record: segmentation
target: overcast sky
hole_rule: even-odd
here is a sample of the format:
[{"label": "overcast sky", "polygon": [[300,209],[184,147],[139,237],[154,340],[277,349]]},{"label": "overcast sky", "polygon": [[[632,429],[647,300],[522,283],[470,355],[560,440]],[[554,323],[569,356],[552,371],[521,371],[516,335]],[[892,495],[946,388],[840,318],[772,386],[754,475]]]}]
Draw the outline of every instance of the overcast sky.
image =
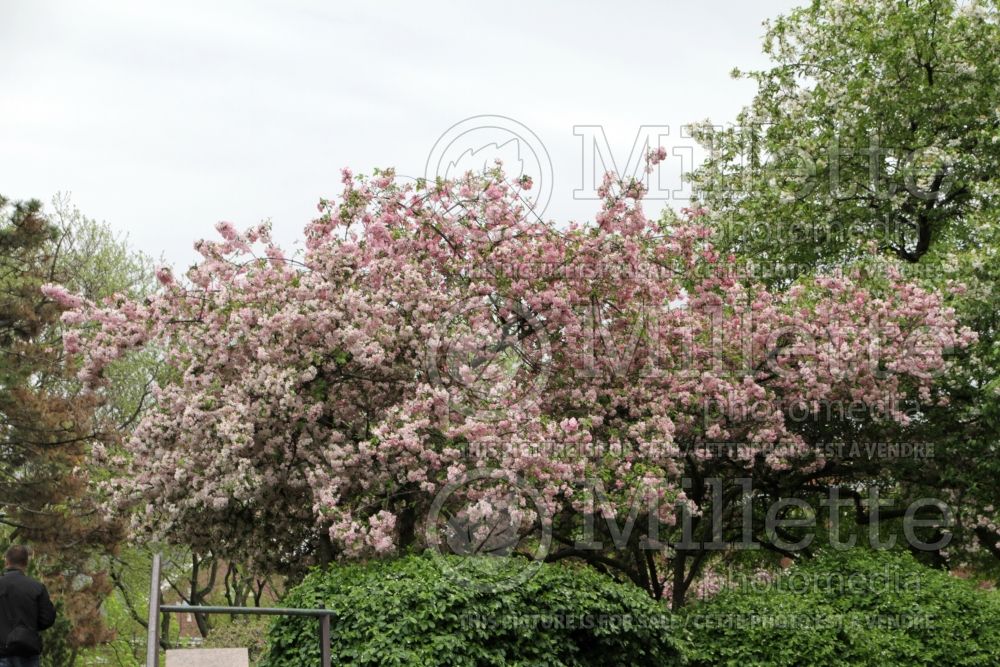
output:
[{"label": "overcast sky", "polygon": [[[83,212],[128,233],[134,246],[181,268],[194,260],[193,240],[214,234],[214,222],[227,219],[242,227],[270,218],[278,236],[289,247],[314,215],[317,199],[337,195],[342,166],[361,172],[388,165],[411,177],[472,164],[493,152],[540,180],[535,192],[550,199],[544,215],[559,220],[592,218],[595,202],[582,200],[589,188],[586,164],[600,125],[618,170],[622,172],[641,126],[669,126],[669,135],[660,139],[673,153],[659,176],[664,190],[678,189],[680,168],[689,169],[691,140],[680,137],[681,125],[697,120],[730,121],[753,93],[752,83],[729,79],[729,70],[764,65],[760,50],[761,22],[802,3],[791,0],[723,1],[692,0],[615,3],[534,1],[497,3],[276,1],[211,2],[192,0],[162,2],[50,0],[0,0],[0,193],[12,198],[49,198],[58,191],[69,192]],[[684,206],[683,192],[662,204]]]}]

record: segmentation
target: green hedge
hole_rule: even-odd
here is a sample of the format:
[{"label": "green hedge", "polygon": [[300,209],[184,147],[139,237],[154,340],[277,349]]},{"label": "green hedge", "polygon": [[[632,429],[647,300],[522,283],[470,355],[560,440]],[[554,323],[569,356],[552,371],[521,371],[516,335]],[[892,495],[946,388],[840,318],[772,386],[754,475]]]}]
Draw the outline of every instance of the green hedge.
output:
[{"label": "green hedge", "polygon": [[692,641],[685,646],[686,657],[693,666],[742,665],[794,666],[847,665],[895,666],[928,665],[970,666],[1000,665],[1000,593],[978,590],[973,584],[919,564],[907,553],[856,549],[840,552],[830,552],[794,567],[768,587],[748,587],[723,592],[711,600],[686,607],[678,618],[692,634]]},{"label": "green hedge", "polygon": [[[508,559],[490,558],[412,556],[396,560],[315,570],[282,601],[286,606],[312,608],[323,606],[335,612],[332,624],[333,664],[356,665],[454,666],[505,665],[560,666],[679,665],[677,642],[672,641],[671,618],[664,607],[630,584],[619,584],[589,568],[546,564],[514,586],[503,585],[520,577],[526,564]],[[268,667],[296,667],[318,664],[318,620],[288,617],[276,621],[269,634],[269,650],[262,664]]]}]

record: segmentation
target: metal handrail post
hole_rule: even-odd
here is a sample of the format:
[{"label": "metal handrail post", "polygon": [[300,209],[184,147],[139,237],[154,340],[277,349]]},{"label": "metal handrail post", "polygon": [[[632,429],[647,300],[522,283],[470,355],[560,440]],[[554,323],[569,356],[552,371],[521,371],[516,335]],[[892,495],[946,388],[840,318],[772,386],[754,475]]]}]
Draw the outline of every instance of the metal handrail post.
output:
[{"label": "metal handrail post", "polygon": [[147,636],[146,667],[158,667],[160,594],[161,572],[161,555],[157,552],[153,557],[149,601]]},{"label": "metal handrail post", "polygon": [[331,667],[331,656],[330,633],[331,624],[329,614],[324,614],[320,619],[320,649],[321,663],[322,667]]}]

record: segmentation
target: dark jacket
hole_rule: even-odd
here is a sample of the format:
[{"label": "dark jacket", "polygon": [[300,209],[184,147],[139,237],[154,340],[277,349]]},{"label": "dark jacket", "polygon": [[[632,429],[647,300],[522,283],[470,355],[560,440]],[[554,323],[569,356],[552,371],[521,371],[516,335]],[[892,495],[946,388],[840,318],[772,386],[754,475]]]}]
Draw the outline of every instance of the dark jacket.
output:
[{"label": "dark jacket", "polygon": [[20,570],[9,568],[0,577],[0,656],[12,654],[6,652],[2,645],[8,635],[16,625],[22,624],[36,631],[44,630],[55,624],[56,612],[44,585],[26,575]]}]

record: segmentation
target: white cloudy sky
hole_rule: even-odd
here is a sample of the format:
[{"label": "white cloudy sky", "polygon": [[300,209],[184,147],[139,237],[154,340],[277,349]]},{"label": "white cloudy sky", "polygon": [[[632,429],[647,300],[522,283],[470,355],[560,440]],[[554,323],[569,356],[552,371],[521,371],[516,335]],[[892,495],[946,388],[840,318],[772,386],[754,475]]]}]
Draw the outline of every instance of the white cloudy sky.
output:
[{"label": "white cloudy sky", "polygon": [[[423,175],[434,144],[452,125],[475,115],[496,115],[513,119],[534,133],[552,162],[551,199],[545,218],[590,218],[594,202],[575,200],[572,191],[582,187],[583,138],[574,135],[574,126],[602,125],[615,161],[625,162],[641,125],[670,125],[669,147],[692,144],[678,136],[682,124],[696,120],[730,121],[754,91],[751,83],[729,79],[730,68],[764,64],[760,51],[761,21],[801,4],[795,0],[650,0],[625,4],[539,0],[498,3],[279,1],[0,0],[0,192],[9,197],[49,199],[55,192],[71,192],[73,200],[86,214],[127,232],[134,246],[179,266],[192,262],[194,239],[212,234],[215,221],[230,220],[241,226],[271,218],[278,237],[290,245],[313,214],[318,197],[338,194],[340,167],[362,172],[393,165],[404,175]],[[677,156],[665,178],[681,167]]]}]

